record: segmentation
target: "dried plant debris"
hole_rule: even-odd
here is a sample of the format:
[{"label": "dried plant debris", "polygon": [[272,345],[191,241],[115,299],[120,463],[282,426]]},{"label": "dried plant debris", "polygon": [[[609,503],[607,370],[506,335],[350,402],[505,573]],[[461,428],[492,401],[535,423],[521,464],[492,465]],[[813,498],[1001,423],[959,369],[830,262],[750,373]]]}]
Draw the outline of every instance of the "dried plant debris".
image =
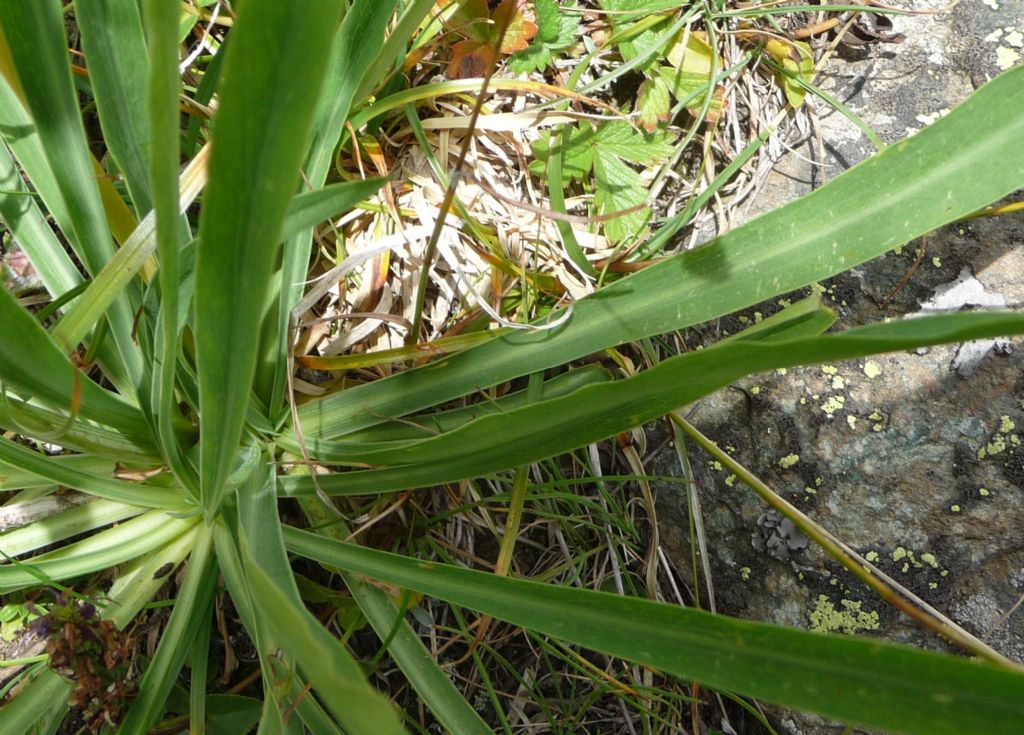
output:
[{"label": "dried plant debris", "polygon": [[107,725],[116,726],[134,688],[129,665],[134,643],[127,634],[119,630],[111,621],[100,619],[96,605],[68,594],[59,594],[49,608],[47,614],[35,620],[31,625],[37,633],[47,638],[46,650],[51,668],[73,684],[71,705],[79,709],[91,732],[98,733]]},{"label": "dried plant debris", "polygon": [[[460,0],[438,4],[441,29],[409,59],[404,83],[433,82],[438,92],[412,106],[384,113],[356,134],[335,160],[342,177],[387,175],[391,181],[370,203],[318,232],[323,264],[312,275],[330,272],[332,281],[310,311],[299,315],[298,355],[328,356],[396,350],[411,341],[420,271],[431,269],[420,340],[435,340],[491,327],[526,325],[670,250],[691,247],[730,227],[741,209],[760,191],[776,159],[813,133],[815,111],[804,84],[812,80],[829,41],[823,35],[797,40],[797,30],[834,14],[798,12],[765,17],[719,18],[695,12],[654,11],[638,0],[601,0],[564,5],[552,0]],[[472,134],[467,137],[474,99],[448,83],[484,74],[494,61],[498,67]],[[685,208],[691,217],[678,235],[650,253],[637,249],[647,235]],[[434,261],[424,264],[429,237],[441,216],[445,218]],[[447,215],[440,211],[451,176],[456,178],[455,205]],[[313,375],[304,374],[299,390],[321,393]],[[452,171],[463,146],[469,146],[463,171]],[[552,181],[553,158],[559,157],[561,176]],[[747,157],[743,166],[731,165],[741,151]],[[378,376],[394,368],[370,365]],[[352,264],[341,273],[332,269],[343,261]],[[688,209],[699,195],[703,204]]]}]

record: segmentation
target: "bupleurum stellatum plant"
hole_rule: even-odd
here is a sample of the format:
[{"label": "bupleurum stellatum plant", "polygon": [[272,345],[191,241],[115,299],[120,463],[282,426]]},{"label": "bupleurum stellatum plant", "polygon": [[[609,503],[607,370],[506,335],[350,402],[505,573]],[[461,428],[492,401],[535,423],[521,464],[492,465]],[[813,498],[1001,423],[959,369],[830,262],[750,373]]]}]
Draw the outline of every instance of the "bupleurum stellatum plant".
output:
[{"label": "bupleurum stellatum plant", "polygon": [[[586,455],[599,482],[598,443],[615,436],[628,457],[632,428],[675,412],[678,408],[754,372],[943,343],[1024,333],[1024,316],[1013,311],[947,314],[828,333],[835,315],[809,298],[718,344],[657,361],[627,361],[617,347],[702,323],[827,278],[989,205],[1024,185],[1024,69],[1011,70],[982,87],[952,113],[801,199],[686,252],[660,256],[696,212],[696,202],[659,221],[653,211],[591,241],[580,239],[633,210],[638,172],[668,134],[660,100],[626,114],[590,97],[603,81],[492,79],[494,90],[540,91],[559,130],[534,147],[559,226],[549,247],[594,288],[569,306],[566,285],[499,252],[510,240],[454,195],[448,222],[434,201],[412,188],[375,140],[426,140],[439,123],[419,119],[420,103],[472,105],[407,167],[450,194],[487,170],[454,131],[498,129],[480,79],[420,80],[414,63],[450,64],[451,44],[503,38],[450,25],[455,10],[469,4],[487,22],[528,11],[541,18],[532,37],[483,58],[490,69],[508,59],[525,74],[571,45],[548,3],[436,3],[432,0],[255,0],[183,3],[164,0],[0,0],[0,216],[43,287],[35,295],[0,289],[0,480],[8,514],[44,503],[0,534],[0,592],[34,594],[49,638],[49,664],[34,656],[4,693],[0,733],[58,732],[72,696],[84,710],[68,721],[97,732],[269,732],[358,733],[515,731],[491,676],[512,671],[551,731],[591,731],[569,716],[578,694],[498,656],[489,634],[504,624],[580,680],[590,677],[641,713],[651,732],[699,727],[709,688],[759,716],[753,698],[897,733],[1024,732],[1024,673],[983,645],[945,631],[979,661],[856,637],[818,633],[740,620],[657,599],[657,570],[624,575],[624,587],[579,574],[571,554],[558,572],[527,579],[510,562],[528,497],[552,517],[599,518],[596,534],[631,523],[609,491],[598,502],[578,499],[570,471]],[[704,89],[667,96],[699,129],[721,101],[713,24],[731,19],[726,3],[608,2],[596,5],[615,14],[593,59],[631,40],[648,39],[619,58],[663,81],[706,75]],[[387,358],[341,354],[360,338],[332,325],[369,315],[401,333]],[[463,548],[433,531],[467,516],[494,527],[491,548]],[[413,277],[393,313],[383,279],[398,262],[438,275],[423,289]],[[212,668],[244,639],[253,650],[239,687],[224,688]],[[294,357],[353,357],[343,378],[329,380]],[[596,186],[593,211],[570,216],[561,188]],[[123,678],[79,696],[100,663]],[[349,310],[327,323],[309,307],[333,298]],[[643,690],[654,678],[687,683],[666,697]],[[806,72],[796,60],[777,71],[794,85]],[[795,517],[812,540],[840,554],[830,539]],[[68,55],[68,31],[80,35],[83,58]],[[486,277],[466,266],[471,256],[494,267]],[[768,496],[755,477],[729,465],[751,488]],[[604,268],[631,257],[644,259],[643,268]],[[630,200],[608,197],[617,180],[628,186]],[[621,148],[583,150],[586,136]],[[184,35],[203,41],[182,55]],[[534,557],[550,549],[527,536]],[[586,519],[569,532],[589,539]],[[597,102],[586,117],[570,107]]]}]

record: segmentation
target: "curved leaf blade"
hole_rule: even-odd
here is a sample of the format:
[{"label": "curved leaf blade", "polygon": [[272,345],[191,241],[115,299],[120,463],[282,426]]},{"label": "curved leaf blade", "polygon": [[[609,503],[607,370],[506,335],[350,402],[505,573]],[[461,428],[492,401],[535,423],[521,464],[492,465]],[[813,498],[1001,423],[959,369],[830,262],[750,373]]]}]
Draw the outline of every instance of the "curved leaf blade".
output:
[{"label": "curved leaf blade", "polygon": [[308,532],[285,527],[285,540],[290,550],[309,559],[415,590],[518,625],[714,687],[888,731],[933,735],[974,733],[1013,735],[1024,730],[1024,674],[990,664],[859,638],[823,634],[724,617],[693,609],[595,591],[508,578],[439,563],[427,562],[324,538]]},{"label": "curved leaf blade", "polygon": [[[935,344],[1024,333],[1024,313],[982,313],[952,314],[877,324],[828,335],[777,341],[769,330],[761,341],[752,337],[677,356],[627,379],[587,386],[567,396],[483,417],[452,432],[414,443],[363,454],[361,462],[395,465],[389,468],[340,473],[318,477],[319,486],[327,493],[382,492],[464,479],[540,460],[600,440],[659,417],[752,373],[810,363],[841,360]],[[280,483],[288,492],[310,492],[315,488],[309,478],[281,478]]]}]

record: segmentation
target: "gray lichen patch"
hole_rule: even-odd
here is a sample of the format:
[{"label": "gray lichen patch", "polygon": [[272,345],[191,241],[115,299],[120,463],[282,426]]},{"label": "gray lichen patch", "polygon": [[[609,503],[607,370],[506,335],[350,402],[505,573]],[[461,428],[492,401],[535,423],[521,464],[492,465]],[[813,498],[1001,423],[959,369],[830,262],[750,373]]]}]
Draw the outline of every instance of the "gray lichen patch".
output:
[{"label": "gray lichen patch", "polygon": [[757,518],[757,530],[752,534],[751,541],[753,548],[759,552],[766,553],[783,562],[789,562],[792,556],[808,548],[809,539],[795,525],[790,519],[782,517],[775,511],[770,511]]}]

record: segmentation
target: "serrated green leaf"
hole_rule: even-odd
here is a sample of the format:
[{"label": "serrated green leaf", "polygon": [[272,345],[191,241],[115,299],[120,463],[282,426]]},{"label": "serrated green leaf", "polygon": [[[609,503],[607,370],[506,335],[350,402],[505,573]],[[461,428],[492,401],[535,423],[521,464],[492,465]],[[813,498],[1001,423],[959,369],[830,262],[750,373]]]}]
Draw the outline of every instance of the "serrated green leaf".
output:
[{"label": "serrated green leaf", "polygon": [[[594,199],[598,211],[603,215],[624,211],[646,203],[647,193],[639,175],[618,157],[599,148],[595,150],[594,163],[594,176],[596,185]],[[638,232],[650,217],[650,209],[644,209],[617,216],[604,222],[605,235],[613,242],[618,242]]]},{"label": "serrated green leaf", "polygon": [[639,90],[636,106],[641,126],[648,132],[652,133],[661,125],[667,123],[671,108],[671,103],[668,85],[661,76],[646,79]]},{"label": "serrated green leaf", "polygon": [[[597,132],[587,122],[580,127],[570,127],[562,131],[563,160],[562,171],[563,185],[571,180],[583,181],[588,177],[593,166],[594,146]],[[530,165],[530,171],[542,177],[546,171],[547,161],[550,152],[551,138],[550,134],[544,136],[531,146],[535,158]]]},{"label": "serrated green leaf", "polygon": [[665,158],[672,153],[672,146],[668,143],[666,133],[656,133],[652,135],[644,135],[625,121],[617,120],[600,125],[594,142],[598,155],[605,156],[612,155],[630,162],[640,164],[650,164]]},{"label": "serrated green leaf", "polygon": [[530,46],[512,55],[508,62],[509,69],[518,74],[526,74],[544,69],[550,65],[556,52],[565,48],[574,42],[579,29],[578,16],[573,13],[566,13],[559,6],[556,0],[536,0],[535,4],[538,32]]}]

